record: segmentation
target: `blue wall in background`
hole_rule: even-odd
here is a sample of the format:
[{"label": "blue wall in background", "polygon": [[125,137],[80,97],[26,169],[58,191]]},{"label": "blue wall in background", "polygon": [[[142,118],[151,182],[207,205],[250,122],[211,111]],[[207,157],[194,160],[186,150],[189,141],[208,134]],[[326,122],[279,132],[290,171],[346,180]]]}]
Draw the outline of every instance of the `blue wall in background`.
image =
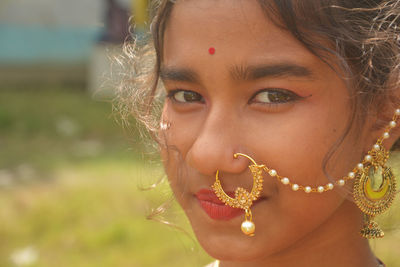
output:
[{"label": "blue wall in background", "polygon": [[78,63],[87,61],[90,55],[92,47],[96,42],[100,35],[101,29],[97,28],[68,28],[35,26],[5,25],[0,25],[0,64],[25,64],[45,62],[56,63]]}]

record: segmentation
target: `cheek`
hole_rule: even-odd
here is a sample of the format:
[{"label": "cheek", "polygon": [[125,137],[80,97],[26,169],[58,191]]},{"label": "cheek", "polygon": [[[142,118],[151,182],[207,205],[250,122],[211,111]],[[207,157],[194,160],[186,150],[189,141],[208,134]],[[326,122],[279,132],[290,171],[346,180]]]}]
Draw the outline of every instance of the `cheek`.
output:
[{"label": "cheek", "polygon": [[175,198],[182,207],[185,208],[187,202],[185,198],[187,197],[185,193],[186,193],[188,184],[185,173],[186,169],[182,165],[182,158],[181,153],[171,146],[172,145],[166,144],[168,145],[161,148],[161,156],[163,163],[165,172],[167,176],[169,183],[171,189],[175,197]]},{"label": "cheek", "polygon": [[[344,133],[349,115],[346,98],[340,95],[330,95],[326,94],[317,97],[309,102],[300,103],[287,113],[270,115],[265,123],[260,123],[263,119],[261,113],[260,117],[250,116],[247,125],[249,130],[245,134],[246,141],[263,161],[262,163],[277,170],[279,175],[288,177],[292,182],[313,187],[331,182],[324,173],[324,167],[326,157],[331,151],[335,151],[335,145]],[[348,144],[343,144],[339,147],[346,147],[348,151],[337,151],[329,161],[331,168],[326,169],[332,179],[339,179],[352,169],[352,164],[359,153],[350,140],[346,138]],[[329,105],[329,100],[338,106],[334,109]]]},{"label": "cheek", "polygon": [[252,140],[258,140],[252,147],[260,158],[264,159],[262,163],[269,167],[277,170],[279,175],[287,177],[293,182],[302,185],[308,185],[313,187],[319,183],[328,181],[323,173],[323,162],[324,158],[340,135],[332,135],[331,130],[327,128],[317,129],[311,129],[315,125],[310,125],[311,121],[306,120],[300,121],[295,119],[289,120],[277,127],[253,127],[248,142]]},{"label": "cheek", "polygon": [[[302,233],[303,234],[311,231],[330,217],[338,208],[345,201],[345,197],[335,192],[326,192],[322,194],[307,194],[303,192],[295,192],[285,188],[279,192],[280,195],[277,212],[282,216],[282,222],[286,222],[289,231]],[[294,223],[295,227],[290,228]]]},{"label": "cheek", "polygon": [[166,100],[163,110],[162,117],[171,124],[170,128],[166,131],[165,131],[163,140],[165,141],[168,147],[173,148],[174,152],[179,152],[181,159],[185,159],[187,152],[196,140],[201,129],[202,125],[204,112],[200,110],[197,112],[180,113],[175,111],[170,104],[168,100]]},{"label": "cheek", "polygon": [[170,186],[178,202],[184,207],[186,202],[186,194],[188,183],[188,170],[185,161],[187,152],[195,141],[201,126],[199,115],[179,115],[168,105],[168,101],[166,101],[162,115],[163,120],[170,123],[170,127],[167,131],[162,131],[160,152],[166,174],[169,180]]}]

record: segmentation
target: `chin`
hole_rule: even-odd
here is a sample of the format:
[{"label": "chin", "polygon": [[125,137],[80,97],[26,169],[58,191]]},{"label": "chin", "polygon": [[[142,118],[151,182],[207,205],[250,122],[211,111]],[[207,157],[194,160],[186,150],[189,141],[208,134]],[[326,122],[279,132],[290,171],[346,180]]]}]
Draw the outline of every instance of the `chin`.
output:
[{"label": "chin", "polygon": [[240,216],[228,222],[225,221],[225,226],[220,226],[218,222],[213,221],[208,218],[192,218],[191,221],[192,227],[201,246],[210,256],[218,260],[243,262],[256,260],[267,256],[274,253],[272,245],[276,248],[277,242],[268,242],[269,244],[265,243],[267,233],[257,235],[250,237],[243,234],[240,229],[240,225],[243,218]]},{"label": "chin", "polygon": [[[237,238],[236,240],[232,240],[232,238],[227,238],[226,240],[222,240],[222,242],[220,238],[211,238],[208,240],[200,240],[203,238],[199,238],[199,242],[205,251],[212,257],[219,260],[224,261],[243,262],[254,261],[261,258],[266,256],[267,252],[264,248],[260,252],[256,246],[251,245],[252,242],[248,240],[244,240],[241,238]],[[248,236],[244,238],[249,238]]]}]

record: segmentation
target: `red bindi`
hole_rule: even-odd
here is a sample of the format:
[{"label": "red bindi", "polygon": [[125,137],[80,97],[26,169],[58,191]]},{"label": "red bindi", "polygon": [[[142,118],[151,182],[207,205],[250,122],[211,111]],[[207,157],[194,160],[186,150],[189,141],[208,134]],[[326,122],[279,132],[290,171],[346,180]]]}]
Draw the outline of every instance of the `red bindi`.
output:
[{"label": "red bindi", "polygon": [[209,50],[208,49],[210,55],[214,55],[216,50],[215,49],[214,47],[210,47]]}]

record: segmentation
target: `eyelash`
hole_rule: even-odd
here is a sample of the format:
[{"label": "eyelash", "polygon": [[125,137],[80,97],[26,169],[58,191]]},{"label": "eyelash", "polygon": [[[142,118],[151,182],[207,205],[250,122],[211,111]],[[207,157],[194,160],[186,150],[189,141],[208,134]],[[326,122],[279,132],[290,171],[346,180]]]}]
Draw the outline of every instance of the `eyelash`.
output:
[{"label": "eyelash", "polygon": [[[283,104],[296,101],[302,98],[302,97],[289,90],[283,89],[273,88],[275,89],[263,89],[257,92],[253,95],[249,101],[249,103],[253,103],[265,105],[276,105]],[[257,100],[255,99],[263,93],[268,93],[268,101],[270,102],[259,101],[255,101]],[[276,100],[275,101],[270,98],[275,98]],[[277,99],[280,98],[282,99]]]},{"label": "eyelash", "polygon": [[[173,101],[180,104],[184,104],[196,102],[204,103],[204,99],[199,93],[192,91],[188,90],[176,89],[174,90],[172,90],[167,93],[167,97]],[[182,97],[185,97],[185,94],[192,94],[190,95],[196,97],[200,98],[198,99],[200,100],[187,100],[183,101],[179,100],[176,98],[178,93],[183,93]],[[186,95],[187,96],[189,95]]]},{"label": "eyelash", "polygon": [[[280,89],[276,88],[277,89],[263,89],[255,93],[249,100],[249,104],[256,103],[254,104],[269,105],[276,105],[283,104],[295,101],[301,99],[302,97],[288,90],[284,89]],[[167,97],[173,101],[180,104],[186,104],[196,102],[204,103],[204,98],[198,93],[193,91],[180,89],[176,89],[168,92]],[[256,98],[264,93],[268,93],[268,102],[262,101],[257,101]],[[181,100],[177,100],[178,93],[182,93],[181,97],[185,98],[186,97],[192,97],[192,100],[185,99]],[[275,102],[273,99],[270,98],[275,98]]]}]

